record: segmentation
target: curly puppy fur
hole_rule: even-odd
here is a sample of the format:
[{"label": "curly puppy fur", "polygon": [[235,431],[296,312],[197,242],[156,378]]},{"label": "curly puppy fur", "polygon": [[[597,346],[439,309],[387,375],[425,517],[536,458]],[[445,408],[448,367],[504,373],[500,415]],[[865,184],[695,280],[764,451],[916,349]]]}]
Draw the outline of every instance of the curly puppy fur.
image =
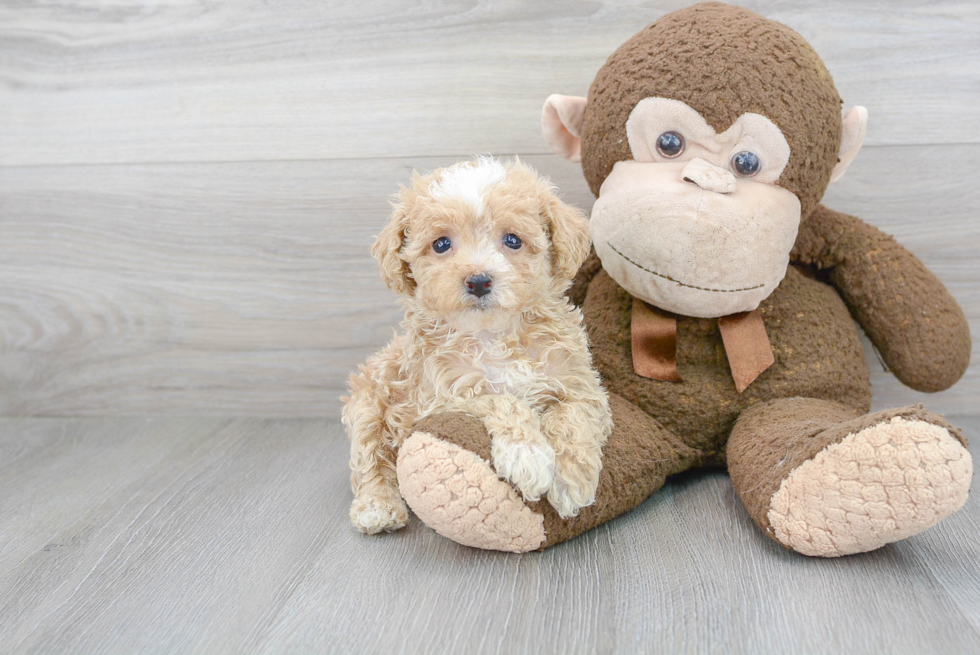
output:
[{"label": "curly puppy fur", "polygon": [[[419,419],[438,412],[461,410],[481,419],[492,439],[492,461],[498,475],[514,484],[529,502],[545,496],[563,518],[594,502],[601,464],[601,450],[613,427],[607,397],[592,366],[580,311],[565,298],[565,291],[590,250],[589,224],[580,211],[559,201],[552,185],[518,160],[505,163],[484,156],[421,176],[414,172],[410,186],[401,188],[391,219],[371,249],[386,284],[400,295],[405,312],[401,334],[352,375],[343,417],[351,443],[352,523],[365,533],[397,530],[407,523],[407,508],[398,491],[395,466],[397,450]],[[476,295],[467,282],[480,275],[490,278],[488,294]],[[516,235],[522,243],[517,250],[504,244],[505,235]],[[440,254],[433,245],[445,236],[452,246]]]}]

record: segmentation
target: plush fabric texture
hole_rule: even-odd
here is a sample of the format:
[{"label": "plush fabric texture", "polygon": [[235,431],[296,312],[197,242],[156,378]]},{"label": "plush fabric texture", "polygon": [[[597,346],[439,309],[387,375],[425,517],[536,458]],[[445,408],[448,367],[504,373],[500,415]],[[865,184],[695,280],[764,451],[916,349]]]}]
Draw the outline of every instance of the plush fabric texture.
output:
[{"label": "plush fabric texture", "polygon": [[[865,415],[836,403],[808,398],[787,398],[759,404],[745,412],[736,423],[728,444],[727,462],[733,485],[751,516],[769,537],[800,552],[830,556],[867,551],[924,529],[963,504],[972,474],[969,452],[961,432],[940,417],[917,406],[887,410]],[[840,508],[840,495],[863,494],[861,501],[879,498],[884,490],[889,510],[881,518],[904,519],[869,532],[864,516],[883,508],[856,502],[835,532],[827,533],[826,517]],[[932,499],[920,499],[923,512],[919,517],[902,515],[908,509],[909,494],[931,485],[934,479],[919,480],[917,471],[936,476],[937,488],[948,485],[941,501],[931,489]],[[918,468],[921,460],[905,456],[904,448],[921,444],[927,460],[940,450],[945,454],[933,471]],[[799,507],[799,485],[825,500],[798,511],[791,527],[787,518],[791,504]],[[880,431],[869,439],[869,430],[877,426],[895,426],[899,419],[902,430]],[[948,443],[932,448],[938,441],[933,427],[950,436]],[[890,493],[879,484],[886,471],[893,478],[885,480],[892,489]],[[813,485],[814,478],[829,481],[822,488]],[[795,484],[784,485],[792,477],[797,477]],[[856,489],[849,481],[866,484]],[[847,447],[832,450],[851,439]],[[802,516],[815,522],[809,525]],[[771,524],[775,516],[779,526]]]},{"label": "plush fabric texture", "polygon": [[685,138],[684,154],[688,165],[700,163],[684,171],[684,178],[693,181],[700,187],[716,193],[732,193],[737,191],[736,179],[729,167],[729,155],[746,135],[752,135],[752,151],[759,156],[764,165],[761,170],[751,177],[752,182],[773,184],[789,162],[790,148],[780,128],[765,116],[751,113],[742,114],[725,132],[718,134],[695,109],[680,101],[666,98],[644,98],[631,112],[625,128],[634,161],[666,163],[664,157],[657,152],[657,138],[666,131],[677,131]]},{"label": "plush fabric texture", "polygon": [[[520,508],[508,502],[507,490],[513,493],[513,487],[496,477],[490,462],[490,439],[479,420],[461,413],[438,414],[421,420],[409,441],[415,443],[416,435],[435,437],[441,444],[458,447],[482,461],[482,476],[471,468],[472,462],[453,448],[442,449],[426,440],[426,460],[399,454],[399,485],[406,502],[431,527],[460,543],[499,550],[514,550],[510,545],[531,543],[538,533],[533,526],[524,541],[514,539],[511,527],[526,519],[518,515]],[[603,466],[595,503],[581,510],[577,517],[563,520],[546,501],[527,503],[525,507],[543,519],[545,538],[540,549],[563,542],[633,509],[664,483],[667,477],[701,463],[703,455],[688,447],[653,419],[623,399],[609,394],[615,427],[603,451]],[[468,493],[461,482],[455,492],[448,488],[449,481],[462,479],[482,491]],[[428,518],[436,514],[429,507],[445,507],[435,520]],[[471,525],[461,532],[454,526]],[[479,516],[491,517],[486,522]]]},{"label": "plush fabric texture", "polygon": [[891,371],[904,384],[919,391],[934,392],[945,390],[962,377],[969,364],[972,345],[969,327],[962,309],[936,276],[892,237],[854,217],[821,206],[802,224],[791,256],[795,261],[828,271],[829,280],[839,292]]},{"label": "plush fabric texture", "polygon": [[438,438],[462,447],[472,452],[485,461],[491,462],[491,443],[483,424],[480,420],[470,415],[460,412],[451,412],[432,415],[421,419],[414,426],[414,433],[422,432],[429,433]]},{"label": "plush fabric texture", "polygon": [[776,361],[744,391],[738,394],[716,319],[677,317],[677,363],[682,382],[663,382],[643,378],[633,371],[631,344],[631,319],[632,297],[602,270],[591,281],[583,307],[594,362],[607,389],[636,404],[692,447],[722,459],[726,441],[736,419],[747,408],[771,398],[802,396],[832,400],[863,413],[870,408],[870,378],[858,332],[845,304],[830,286],[808,278],[791,266],[781,284],[759,307]]},{"label": "plush fabric texture", "polygon": [[[603,268],[603,262],[593,250],[574,280],[567,297],[582,308],[595,365],[609,393],[615,427],[603,452],[603,467],[595,504],[563,522],[546,502],[525,504],[544,521],[545,547],[573,537],[634,507],[671,475],[696,466],[725,465],[750,516],[772,539],[803,554],[833,556],[871,549],[926,528],[963,504],[973,467],[961,433],[942,418],[917,406],[870,413],[871,381],[857,326],[863,328],[897,378],[914,389],[936,391],[950,387],[967,369],[971,348],[969,327],[956,301],[924,264],[890,237],[860,220],[818,205],[837,160],[841,137],[840,99],[826,70],[809,45],[791,29],[737,7],[708,2],[664,16],[618,48],[596,76],[585,112],[581,148],[583,170],[595,195],[615,164],[631,159],[625,124],[631,111],[643,97],[672,98],[696,108],[718,134],[746,112],[761,114],[781,128],[792,153],[776,184],[796,195],[803,216],[784,277],[758,307],[775,360],[740,394],[736,388],[716,318],[677,315],[676,360],[681,382],[651,380],[634,373],[631,332],[633,296]],[[489,440],[481,424],[450,415],[427,418],[416,428],[489,460]]]},{"label": "plush fabric texture", "polygon": [[[634,296],[631,311],[631,347],[634,372],[643,377],[660,381],[681,382],[677,367],[676,351],[677,317],[650,306]],[[719,317],[718,324],[736,389],[740,393],[774,362],[771,346],[759,310]]]},{"label": "plush fabric texture", "polygon": [[859,106],[854,106],[847,110],[842,119],[842,132],[841,147],[838,161],[831,173],[830,183],[834,183],[843,176],[850,164],[857,156],[866,137],[868,113],[866,108]]},{"label": "plush fabric texture", "polygon": [[[472,451],[437,438],[426,432],[415,432],[398,450],[397,471],[400,489],[413,511],[429,526],[440,534],[461,544],[478,548],[514,552],[525,552],[540,547],[545,540],[544,523],[541,515],[528,508],[512,486],[496,477],[487,461]],[[477,420],[476,427],[482,429]]]},{"label": "plush fabric texture", "polygon": [[610,394],[610,403],[615,427],[603,451],[603,467],[594,505],[581,509],[578,517],[562,520],[546,501],[528,504],[544,516],[546,537],[545,547],[565,541],[616,517],[636,507],[652,493],[661,487],[669,476],[699,465],[704,459],[701,453],[684,445],[679,439],[651,417],[615,394]]},{"label": "plush fabric texture", "polygon": [[761,301],[769,296],[784,276],[800,223],[800,202],[791,192],[772,185],[743,180],[734,194],[708,192],[691,183],[678,183],[679,177],[698,177],[698,171],[709,168],[721,177],[735,178],[730,172],[696,159],[655,164],[627,161],[617,162],[602,186],[602,193],[593,206],[591,221],[593,244],[606,272],[633,295],[664,310],[690,316],[713,318],[756,309]]},{"label": "plush fabric texture", "polygon": [[718,3],[703,3],[665,15],[619,47],[599,71],[590,88],[584,120],[581,150],[583,171],[595,196],[616,161],[631,159],[625,124],[634,106],[647,96],[681,100],[700,112],[717,133],[724,132],[744,113],[760,113],[781,127],[791,149],[791,159],[777,182],[800,198],[804,218],[812,211],[824,192],[837,159],[841,135],[841,99],[826,68],[811,46],[791,28],[741,8]]},{"label": "plush fabric texture", "polygon": [[[803,398],[788,398],[758,404],[743,414],[732,432],[726,460],[735,488],[753,520],[777,543],[807,555],[830,557],[870,550],[925,530],[964,504],[972,477],[972,460],[961,432],[943,419],[919,406],[887,410],[867,415],[833,402]],[[442,414],[422,420],[398,453],[398,483],[408,504],[425,523],[444,536],[471,547],[516,552],[547,548],[583,533],[636,507],[672,475],[707,462],[705,455],[684,445],[679,439],[627,401],[611,393],[610,402],[616,427],[604,451],[604,464],[595,505],[583,509],[577,518],[561,519],[546,501],[524,503],[511,485],[497,477],[489,460],[490,439],[479,420],[461,413]]]},{"label": "plush fabric texture", "polygon": [[963,506],[966,502],[973,471],[971,454],[945,429],[925,422],[896,418],[864,429],[825,449],[791,473],[771,500],[768,518],[777,541],[805,555],[832,557],[868,551],[922,532]]},{"label": "plush fabric texture", "polygon": [[542,119],[542,130],[546,141],[558,152],[564,157],[574,162],[580,162],[580,134],[576,126],[580,126],[584,114],[586,99],[584,98],[554,94],[546,100],[543,110]]}]

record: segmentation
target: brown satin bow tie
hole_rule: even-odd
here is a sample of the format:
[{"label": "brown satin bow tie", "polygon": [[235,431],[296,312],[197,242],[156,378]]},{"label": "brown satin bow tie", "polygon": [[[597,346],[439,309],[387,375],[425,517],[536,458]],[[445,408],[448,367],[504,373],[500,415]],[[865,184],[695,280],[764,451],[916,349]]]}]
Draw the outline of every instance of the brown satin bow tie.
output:
[{"label": "brown satin bow tie", "polygon": [[[676,350],[677,318],[634,297],[631,322],[631,342],[634,371],[641,376],[657,380],[679,382],[681,378],[677,370]],[[718,323],[736,388],[739,394],[775,361],[760,311],[756,310],[720,317]]]}]

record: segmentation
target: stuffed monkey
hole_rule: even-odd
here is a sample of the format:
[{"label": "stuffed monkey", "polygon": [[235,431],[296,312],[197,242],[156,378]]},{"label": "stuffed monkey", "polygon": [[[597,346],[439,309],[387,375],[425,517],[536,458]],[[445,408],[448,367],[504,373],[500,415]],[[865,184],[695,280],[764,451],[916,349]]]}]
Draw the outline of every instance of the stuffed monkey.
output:
[{"label": "stuffed monkey", "polygon": [[575,536],[635,507],[674,474],[696,467],[724,465],[747,512],[769,538],[802,554],[829,557],[869,551],[927,529],[965,504],[972,476],[972,461],[961,431],[919,405],[870,413],[870,379],[855,320],[869,337],[890,370],[910,388],[932,392],[947,389],[968,367],[972,339],[963,313],[941,282],[912,254],[876,227],[818,204],[828,184],[843,175],[864,139],[867,112],[859,106],[841,114],[841,99],[823,62],[800,35],[783,25],[722,3],[704,3],[663,16],[622,45],[598,72],[586,98],[549,96],[541,117],[545,138],[560,155],[580,163],[596,200],[592,215],[594,249],[568,294],[584,313],[595,364],[610,395],[615,428],[603,452],[603,469],[595,504],[564,520],[545,502],[527,502],[492,470],[489,438],[479,421],[462,414],[434,415],[420,422],[399,453],[397,468],[402,497],[426,524],[464,545],[514,551],[541,549]]}]

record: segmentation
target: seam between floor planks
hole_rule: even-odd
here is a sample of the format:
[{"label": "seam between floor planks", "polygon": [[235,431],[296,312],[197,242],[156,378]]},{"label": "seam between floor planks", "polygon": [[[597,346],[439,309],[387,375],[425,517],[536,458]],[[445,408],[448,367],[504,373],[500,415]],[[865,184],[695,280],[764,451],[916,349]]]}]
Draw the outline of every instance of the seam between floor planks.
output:
[{"label": "seam between floor planks", "polygon": [[[0,534],[6,542],[35,528],[47,511],[73,519],[71,527],[43,535],[23,563],[0,568],[1,639],[19,650],[270,651],[392,652],[400,647],[419,652],[472,650],[481,638],[486,652],[634,651],[656,642],[673,651],[708,650],[813,652],[811,642],[838,651],[950,652],[980,648],[980,546],[975,538],[980,511],[977,499],[932,531],[873,553],[839,560],[813,560],[789,553],[763,536],[737,503],[726,475],[705,473],[679,477],[628,516],[545,553],[516,556],[457,547],[413,520],[403,532],[372,539],[354,533],[347,522],[348,489],[345,439],[337,421],[232,419],[0,419],[0,455],[10,453],[0,471]],[[88,494],[114,479],[124,480],[121,490],[91,506]],[[10,502],[22,507],[33,493],[36,519],[10,517]],[[952,417],[975,440],[980,426],[978,417]],[[31,474],[35,487],[23,487],[9,467]],[[80,492],[65,497],[46,481]],[[249,517],[255,528],[244,533],[238,516]],[[86,470],[84,460],[101,462],[101,472]]]}]

